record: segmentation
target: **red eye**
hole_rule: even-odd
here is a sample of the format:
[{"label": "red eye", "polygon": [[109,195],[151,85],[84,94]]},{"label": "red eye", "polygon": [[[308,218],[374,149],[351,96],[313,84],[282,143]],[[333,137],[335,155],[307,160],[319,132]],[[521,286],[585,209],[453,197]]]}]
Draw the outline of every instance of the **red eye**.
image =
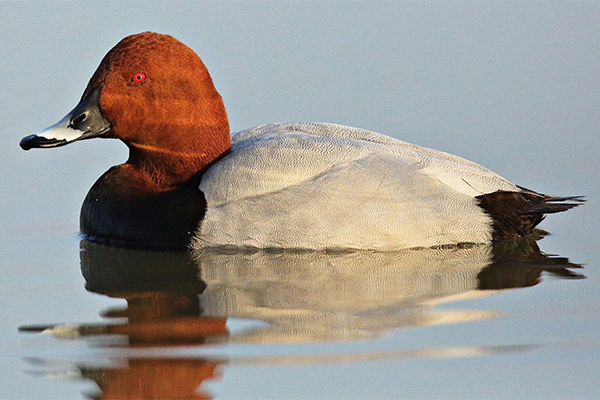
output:
[{"label": "red eye", "polygon": [[133,82],[138,83],[144,82],[146,78],[146,74],[142,72],[141,72],[134,74],[131,78]]}]

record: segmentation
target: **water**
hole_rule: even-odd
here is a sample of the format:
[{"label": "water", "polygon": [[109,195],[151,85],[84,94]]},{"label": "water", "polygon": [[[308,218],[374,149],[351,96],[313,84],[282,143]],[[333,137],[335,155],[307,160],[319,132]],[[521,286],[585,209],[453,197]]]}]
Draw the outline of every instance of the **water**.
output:
[{"label": "water", "polygon": [[[407,389],[396,380],[406,380],[404,369],[418,365],[408,376],[441,367],[453,359],[459,365],[475,358],[480,368],[494,369],[507,362],[510,369],[523,362],[557,353],[573,357],[587,341],[572,335],[559,334],[566,317],[547,326],[548,332],[530,332],[553,322],[550,317],[531,325],[534,314],[549,311],[531,295],[526,311],[510,310],[518,293],[507,295],[512,289],[551,286],[540,277],[565,284],[564,290],[577,290],[585,278],[582,267],[563,258],[541,254],[534,240],[526,240],[493,245],[444,250],[419,250],[391,253],[360,252],[332,254],[310,253],[219,253],[195,255],[124,250],[81,241],[79,258],[88,298],[96,294],[124,300],[98,310],[102,318],[74,321],[63,321],[20,326],[26,344],[22,354],[28,375],[46,387],[53,377],[74,383],[93,382],[99,387],[81,392],[106,398],[193,398],[194,393],[213,393],[220,397],[372,397],[375,385],[383,384],[378,396],[389,397],[405,396]],[[364,373],[378,376],[355,388],[340,384],[350,376]],[[410,396],[453,395],[448,389],[421,387]],[[396,370],[397,378],[384,384],[379,375],[391,369]],[[258,380],[272,383],[249,391],[246,384]],[[334,381],[317,385],[319,374],[332,374]],[[501,396],[520,397],[517,392],[503,392]],[[494,392],[480,391],[480,396],[493,397]],[[577,318],[594,319],[585,313]],[[550,296],[561,294],[557,287]],[[465,392],[457,391],[454,395],[465,396]],[[317,387],[305,392],[304,386]]]},{"label": "water", "polygon": [[[596,247],[599,218],[598,131],[600,23],[598,3],[325,3],[177,3],[86,3],[2,2],[0,8],[1,153],[0,265],[2,269],[0,317],[0,397],[5,398],[279,398],[598,398],[600,363],[600,282]],[[554,234],[537,241],[459,249],[378,254],[259,253],[195,255],[146,253],[108,248],[84,242],[76,236],[79,208],[88,188],[103,171],[127,158],[123,144],[109,140],[91,140],[52,150],[24,152],[16,146],[20,138],[57,121],[74,106],[102,55],[124,35],[148,29],[174,34],[202,56],[225,100],[234,130],[274,121],[328,121],[366,128],[470,158],[525,186],[557,194],[588,196],[585,207],[549,217],[541,226]]]}]

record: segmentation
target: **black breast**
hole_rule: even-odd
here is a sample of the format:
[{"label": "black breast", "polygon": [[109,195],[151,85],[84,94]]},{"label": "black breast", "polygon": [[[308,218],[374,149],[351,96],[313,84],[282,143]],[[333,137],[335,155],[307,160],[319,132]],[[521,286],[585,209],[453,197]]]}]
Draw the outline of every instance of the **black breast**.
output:
[{"label": "black breast", "polygon": [[122,166],[115,166],[100,177],[90,190],[86,197],[82,206],[80,221],[80,229],[85,238],[92,241],[118,246],[167,250],[186,250],[206,211],[206,201],[198,186],[200,178],[196,178],[167,190],[158,190],[154,185],[150,185],[145,178]]}]

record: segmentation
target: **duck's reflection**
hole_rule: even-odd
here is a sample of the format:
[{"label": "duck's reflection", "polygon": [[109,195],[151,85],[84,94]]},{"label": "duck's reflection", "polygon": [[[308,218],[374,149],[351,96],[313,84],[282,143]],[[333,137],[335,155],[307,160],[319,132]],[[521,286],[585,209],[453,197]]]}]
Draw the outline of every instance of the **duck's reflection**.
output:
[{"label": "duck's reflection", "polygon": [[[581,278],[573,270],[580,267],[564,258],[548,256],[540,252],[534,239],[528,239],[485,246],[472,246],[448,249],[428,249],[389,253],[360,252],[342,253],[288,252],[208,252],[192,255],[180,253],[162,253],[114,248],[85,241],[81,241],[81,268],[89,291],[127,300],[126,309],[104,311],[103,316],[111,320],[105,324],[58,325],[49,327],[25,327],[24,330],[43,330],[61,337],[101,336],[106,340],[93,342],[98,346],[114,346],[145,347],[195,345],[217,342],[286,342],[360,339],[380,334],[392,329],[469,321],[493,317],[496,313],[488,311],[431,308],[443,303],[492,294],[500,290],[539,284],[542,271],[564,278]],[[198,358],[139,358],[125,358],[124,366],[101,367],[79,366],[82,376],[93,379],[101,389],[96,398],[207,398],[208,394],[198,390],[204,380],[214,377],[217,366],[227,361]],[[227,318],[250,318],[267,323],[231,334],[226,326]]]},{"label": "duck's reflection", "polygon": [[94,399],[212,399],[213,395],[201,389],[202,384],[205,380],[219,378],[218,366],[220,362],[215,360],[191,359],[184,359],[128,358],[126,366],[105,368],[79,366],[81,378],[93,380],[101,390],[96,393],[87,393],[85,397]]},{"label": "duck's reflection", "polygon": [[215,318],[205,317],[200,304],[200,296],[205,290],[206,284],[200,277],[200,270],[191,256],[184,253],[166,253],[138,251],[109,247],[82,240],[81,245],[81,262],[82,272],[86,280],[86,290],[124,299],[128,302],[125,309],[116,309],[105,311],[102,316],[109,318],[126,318],[126,322],[101,325],[80,325],[76,327],[78,336],[105,334],[126,335],[129,346],[158,346],[200,344],[208,340],[228,337],[225,315]]}]

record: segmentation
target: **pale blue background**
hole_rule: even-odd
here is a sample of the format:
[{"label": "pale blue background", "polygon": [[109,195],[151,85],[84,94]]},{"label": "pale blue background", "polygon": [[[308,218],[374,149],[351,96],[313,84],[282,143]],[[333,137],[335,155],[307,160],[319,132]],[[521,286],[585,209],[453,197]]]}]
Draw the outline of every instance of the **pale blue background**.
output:
[{"label": "pale blue background", "polygon": [[[94,180],[110,166],[125,161],[126,149],[120,142],[105,140],[87,141],[52,150],[23,152],[18,146],[19,138],[56,122],[75,105],[102,56],[125,35],[146,30],[172,34],[195,50],[206,63],[227,106],[233,131],[268,122],[299,121],[334,122],[378,131],[407,141],[457,154],[486,166],[520,185],[555,194],[587,195],[590,202],[581,209],[549,218],[542,226],[555,234],[543,240],[542,249],[586,264],[586,281],[572,282],[550,279],[535,288],[510,292],[460,305],[500,311],[504,316],[487,322],[406,330],[391,337],[402,347],[501,344],[543,344],[537,351],[498,356],[452,359],[404,359],[345,364],[228,367],[223,379],[209,385],[218,398],[263,397],[321,397],[596,398],[600,390],[600,294],[598,234],[600,91],[600,2],[75,2],[20,2],[0,1],[0,188],[0,264],[2,279],[0,286],[0,398],[79,398],[90,384],[62,379],[41,379],[25,372],[33,367],[23,358],[43,355],[68,360],[87,350],[85,344],[19,334],[16,329],[21,324],[96,321],[98,311],[119,302],[85,292],[79,271],[77,230],[80,203]],[[377,349],[378,343],[318,345],[301,351]],[[231,351],[291,352],[294,348],[265,346]]]}]

